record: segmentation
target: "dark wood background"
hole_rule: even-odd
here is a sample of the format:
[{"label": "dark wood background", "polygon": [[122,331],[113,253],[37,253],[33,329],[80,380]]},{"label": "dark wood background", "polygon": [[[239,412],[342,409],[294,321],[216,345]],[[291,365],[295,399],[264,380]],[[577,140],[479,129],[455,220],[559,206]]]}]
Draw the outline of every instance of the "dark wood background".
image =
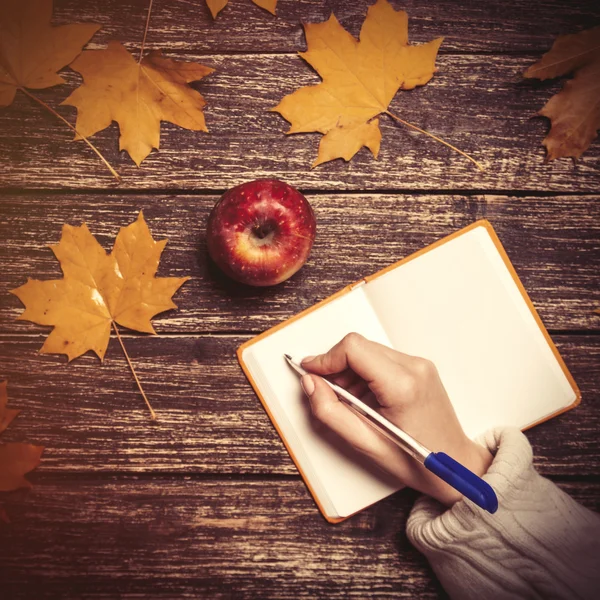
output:
[{"label": "dark wood background", "polygon": [[[233,0],[214,23],[202,0],[156,0],[147,43],[174,58],[200,61],[217,71],[195,86],[205,97],[208,134],[190,132],[169,124],[162,125],[161,147],[138,168],[118,148],[116,124],[92,138],[124,179],[119,186],[84,144],[71,142],[67,128],[23,95],[0,113],[0,377],[8,378],[11,404],[24,410],[2,438],[47,446],[31,492],[3,496],[12,523],[0,525],[0,595],[4,598],[362,598],[436,598],[445,596],[424,559],[409,545],[403,529],[416,494],[404,490],[337,526],[325,523],[237,363],[234,352],[242,342],[356,280],[484,216],[491,221],[581,389],[584,399],[578,408],[528,432],[538,469],[588,507],[600,509],[600,316],[593,311],[600,306],[600,145],[596,141],[577,164],[565,159],[546,164],[541,143],[549,124],[534,114],[563,83],[524,81],[519,74],[548,50],[557,34],[577,31],[600,23],[599,3],[525,0],[392,2],[408,11],[411,41],[422,42],[444,34],[436,77],[425,87],[395,96],[391,110],[472,154],[487,168],[483,173],[445,147],[382,118],[383,143],[378,161],[363,149],[349,164],[339,160],[311,170],[319,135],[283,136],[288,123],[268,109],[297,87],[319,81],[317,75],[295,54],[306,47],[300,23],[323,21],[333,9],[344,26],[357,35],[369,1],[280,0],[276,19],[246,0]],[[103,365],[90,354],[67,364],[64,357],[37,354],[48,331],[31,323],[14,321],[22,306],[8,291],[31,278],[59,278],[61,269],[46,245],[58,241],[62,224],[85,222],[108,250],[119,228],[132,221],[141,208],[156,238],[170,239],[158,274],[193,277],[174,298],[180,308],[155,319],[158,336],[127,334],[126,343],[160,420],[151,423],[116,340],[112,339]],[[315,209],[319,232],[310,260],[294,278],[272,289],[247,289],[226,281],[207,261],[204,233],[207,215],[220,194],[233,184],[264,176],[280,178],[302,189]],[[100,47],[117,38],[133,51],[139,50],[147,7],[146,0],[55,0],[55,23],[93,21],[103,25],[88,47]],[[67,84],[38,94],[55,108],[79,82],[78,75],[65,69]],[[74,123],[74,108],[60,107],[59,112]]]}]

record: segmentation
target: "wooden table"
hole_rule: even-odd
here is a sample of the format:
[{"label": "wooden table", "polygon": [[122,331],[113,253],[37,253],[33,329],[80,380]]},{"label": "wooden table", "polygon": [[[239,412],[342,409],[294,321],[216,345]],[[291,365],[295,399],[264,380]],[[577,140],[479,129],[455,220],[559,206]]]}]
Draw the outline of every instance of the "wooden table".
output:
[{"label": "wooden table", "polygon": [[[120,187],[85,145],[73,143],[65,126],[21,94],[0,116],[0,377],[8,377],[11,404],[24,410],[1,439],[43,444],[46,448],[40,468],[30,476],[34,490],[5,497],[11,524],[0,524],[0,595],[3,599],[78,598],[436,598],[444,595],[423,557],[410,546],[403,529],[416,494],[404,490],[337,526],[325,523],[236,361],[235,350],[244,341],[350,283],[480,218],[490,219],[584,396],[580,407],[528,432],[539,471],[587,506],[600,509],[600,369],[600,293],[600,144],[596,141],[576,165],[565,159],[545,164],[541,142],[549,124],[533,115],[563,83],[522,81],[520,73],[550,47],[556,35],[599,24],[598,2],[453,1],[393,3],[410,14],[410,38],[419,43],[444,34],[436,76],[426,87],[396,96],[390,109],[475,156],[486,168],[484,172],[438,143],[382,118],[383,141],[379,161],[363,149],[349,164],[339,160],[311,170],[319,135],[284,136],[286,121],[268,109],[299,86],[318,82],[318,77],[295,53],[306,45],[299,21],[322,22],[333,9],[344,26],[357,35],[368,1],[280,0],[277,19],[244,0],[233,0],[214,23],[201,0],[156,1],[147,42],[172,57],[201,61],[217,71],[195,86],[207,98],[208,135],[162,124],[161,147],[138,168],[118,148],[115,124],[92,139],[124,178]],[[108,250],[120,226],[130,223],[141,208],[156,238],[170,239],[158,274],[193,277],[175,297],[179,308],[154,319],[158,335],[126,334],[126,343],[160,420],[151,423],[116,340],[112,339],[103,365],[91,354],[67,364],[63,356],[37,355],[48,329],[15,319],[22,306],[8,291],[33,278],[59,278],[60,268],[46,245],[58,241],[62,224],[85,222]],[[204,226],[211,207],[227,187],[259,177],[278,177],[301,189],[312,203],[318,220],[318,236],[309,262],[293,279],[271,289],[244,289],[226,280],[207,261]],[[114,38],[138,52],[147,8],[146,0],[55,0],[55,23],[93,21],[103,25],[88,47],[98,49]],[[67,84],[38,94],[55,108],[79,82],[78,74],[65,70]],[[74,123],[74,109],[60,106],[59,112]]]}]

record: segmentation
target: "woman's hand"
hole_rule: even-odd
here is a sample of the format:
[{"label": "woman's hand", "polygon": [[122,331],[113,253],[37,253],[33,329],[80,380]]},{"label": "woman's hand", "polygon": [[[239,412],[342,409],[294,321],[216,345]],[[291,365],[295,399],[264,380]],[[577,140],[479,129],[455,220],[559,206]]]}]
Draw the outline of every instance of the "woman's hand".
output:
[{"label": "woman's hand", "polygon": [[454,504],[462,495],[431,473],[427,469],[373,429],[341,402],[331,388],[319,377],[312,374],[324,376],[363,400],[372,393],[378,403],[381,414],[404,430],[433,452],[443,451],[480,476],[486,472],[493,459],[488,450],[471,441],[464,433],[433,363],[425,359],[407,355],[371,341],[356,333],[350,333],[325,354],[305,359],[301,364],[310,374],[302,377],[302,387],[309,398],[314,416],[361,452],[375,461],[380,467],[399,478],[404,484],[430,495],[446,505]]}]

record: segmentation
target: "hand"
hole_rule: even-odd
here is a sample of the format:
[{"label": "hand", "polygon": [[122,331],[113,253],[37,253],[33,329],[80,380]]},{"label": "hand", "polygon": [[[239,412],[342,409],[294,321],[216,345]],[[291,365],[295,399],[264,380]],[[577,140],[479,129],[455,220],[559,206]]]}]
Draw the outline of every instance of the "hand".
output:
[{"label": "hand", "polygon": [[437,477],[366,423],[345,405],[318,375],[324,376],[359,398],[369,400],[369,396],[374,395],[381,414],[404,430],[433,452],[443,451],[480,476],[486,472],[493,459],[488,450],[470,440],[463,431],[435,367],[431,361],[405,354],[371,341],[356,333],[350,333],[325,354],[305,359],[301,365],[311,373],[302,377],[302,387],[309,398],[314,416],[342,437],[352,446],[375,461],[379,466],[401,480],[404,484],[430,495],[446,505],[451,505],[462,497],[460,493]]}]

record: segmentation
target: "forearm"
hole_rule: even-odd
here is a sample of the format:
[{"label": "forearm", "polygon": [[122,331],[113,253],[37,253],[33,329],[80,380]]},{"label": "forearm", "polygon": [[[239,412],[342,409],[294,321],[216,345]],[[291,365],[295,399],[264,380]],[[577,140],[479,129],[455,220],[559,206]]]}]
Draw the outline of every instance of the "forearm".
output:
[{"label": "forearm", "polygon": [[499,510],[493,515],[486,513],[467,500],[458,501],[450,510],[433,500],[424,496],[417,501],[407,524],[407,534],[412,543],[426,555],[445,589],[453,599],[544,598],[597,598],[600,591],[600,516],[584,508],[550,482],[539,475],[533,467],[531,447],[521,432],[509,428],[490,431],[485,438],[486,446],[496,457],[484,478],[496,490],[499,500]]}]

